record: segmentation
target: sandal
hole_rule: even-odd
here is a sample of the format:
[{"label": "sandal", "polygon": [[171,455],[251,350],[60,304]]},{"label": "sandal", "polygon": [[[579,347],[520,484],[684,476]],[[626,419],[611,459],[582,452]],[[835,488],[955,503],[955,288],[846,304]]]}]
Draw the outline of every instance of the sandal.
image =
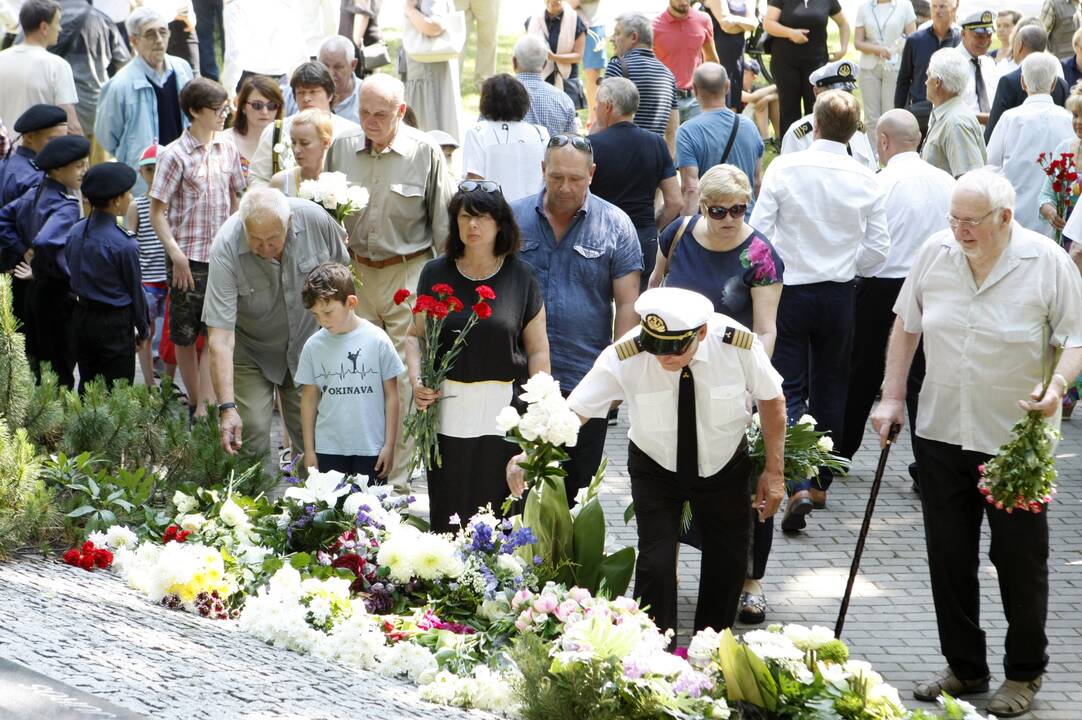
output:
[{"label": "sandal", "polygon": [[944,693],[948,693],[953,697],[959,697],[964,695],[982,693],[988,690],[990,676],[971,680],[963,680],[957,677],[952,669],[947,668],[932,680],[916,685],[913,692],[913,697],[918,700],[929,702],[935,702],[938,697]]},{"label": "sandal", "polygon": [[740,597],[739,611],[738,618],[740,622],[747,624],[759,624],[765,621],[766,602],[765,593],[755,594],[743,591]]},{"label": "sandal", "polygon": [[992,714],[999,718],[1013,718],[1029,712],[1035,696],[1041,687],[1042,680],[1039,676],[1033,680],[1025,681],[1005,680],[992,697],[986,707],[986,713]]}]

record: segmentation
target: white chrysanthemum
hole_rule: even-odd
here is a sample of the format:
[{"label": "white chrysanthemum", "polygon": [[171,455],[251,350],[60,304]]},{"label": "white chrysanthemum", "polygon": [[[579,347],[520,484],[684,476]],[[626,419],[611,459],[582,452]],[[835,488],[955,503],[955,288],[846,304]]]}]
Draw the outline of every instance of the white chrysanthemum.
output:
[{"label": "white chrysanthemum", "polygon": [[527,403],[535,403],[553,396],[560,396],[559,383],[549,374],[542,371],[533,375],[523,386],[523,392],[520,396],[523,401]]},{"label": "white chrysanthemum", "polygon": [[538,439],[547,428],[547,418],[542,417],[539,413],[529,411],[521,419],[518,425],[518,430],[523,439],[532,442]]},{"label": "white chrysanthemum", "polygon": [[399,531],[391,534],[383,542],[377,555],[377,565],[388,567],[391,578],[397,582],[406,582],[414,576],[415,536],[402,531],[409,526],[402,525]]},{"label": "white chrysanthemum", "polygon": [[134,548],[138,543],[138,538],[136,534],[126,526],[120,525],[113,525],[106,531],[106,541],[109,546],[115,550],[123,548]]},{"label": "white chrysanthemum", "polygon": [[435,657],[427,648],[409,641],[402,641],[390,647],[382,656],[378,669],[381,674],[392,676],[406,676],[416,683],[426,676],[432,677],[438,667]]},{"label": "white chrysanthemum", "polygon": [[246,527],[249,523],[248,517],[245,511],[230,497],[222,505],[219,514],[222,521],[227,525],[235,528]]},{"label": "white chrysanthemum", "polygon": [[693,635],[688,647],[688,660],[696,667],[706,667],[713,659],[720,647],[720,634],[711,628],[706,628]]},{"label": "white chrysanthemum", "polygon": [[191,532],[197,532],[206,524],[207,520],[203,514],[188,514],[180,517],[178,524],[184,530]]},{"label": "white chrysanthemum", "polygon": [[797,648],[789,638],[784,635],[764,630],[755,630],[744,634],[742,639],[751,651],[763,659],[784,660],[803,660],[804,652]]},{"label": "white chrysanthemum", "polygon": [[500,431],[506,433],[518,426],[520,419],[520,415],[514,407],[508,406],[502,409],[495,419],[495,424]]},{"label": "white chrysanthemum", "polygon": [[561,445],[567,447],[574,447],[577,442],[577,437],[581,426],[581,422],[578,416],[565,406],[560,412],[550,415],[547,429],[543,435],[543,439],[554,445]]},{"label": "white chrysanthemum", "polygon": [[172,501],[178,512],[182,514],[190,513],[198,507],[198,502],[192,497],[178,490],[174,494]]},{"label": "white chrysanthemum", "polygon": [[88,541],[93,543],[96,548],[105,548],[108,542],[106,532],[97,531],[89,534],[87,538]]}]

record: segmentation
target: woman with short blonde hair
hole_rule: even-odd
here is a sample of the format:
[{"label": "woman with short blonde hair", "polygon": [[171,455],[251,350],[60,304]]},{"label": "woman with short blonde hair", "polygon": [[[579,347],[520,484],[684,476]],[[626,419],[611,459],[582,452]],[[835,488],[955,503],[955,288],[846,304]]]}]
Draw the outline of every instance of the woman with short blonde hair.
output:
[{"label": "woman with short blonde hair", "polygon": [[736,166],[727,164],[720,164],[711,168],[700,178],[699,187],[700,203],[712,204],[716,201],[735,200],[746,203],[750,202],[752,198],[752,188],[746,174]]},{"label": "woman with short blonde hair", "polygon": [[286,196],[297,196],[301,182],[308,180],[316,180],[323,171],[326,154],[333,140],[333,123],[329,112],[317,109],[310,109],[301,112],[295,116],[290,127],[290,139],[296,167],[280,171],[273,176],[270,182],[270,186],[282,191]]}]

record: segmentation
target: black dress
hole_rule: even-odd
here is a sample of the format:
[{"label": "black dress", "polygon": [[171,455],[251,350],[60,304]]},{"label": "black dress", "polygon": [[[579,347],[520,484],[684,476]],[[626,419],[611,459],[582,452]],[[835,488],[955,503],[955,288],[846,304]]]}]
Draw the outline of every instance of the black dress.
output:
[{"label": "black dress", "polygon": [[783,135],[791,124],[812,111],[814,93],[808,78],[811,73],[826,63],[829,58],[827,43],[827,23],[829,18],[842,11],[839,0],[768,0],[769,7],[780,8],[779,24],[789,28],[809,30],[806,43],[797,44],[785,38],[773,37],[772,46],[771,66],[779,96],[780,131]]},{"label": "black dress", "polygon": [[[711,17],[713,28],[714,45],[722,66],[726,69],[730,82],[730,94],[727,106],[739,113],[743,109],[744,105],[741,99],[743,88],[743,71],[744,65],[743,58],[746,42],[745,33],[734,34],[725,32],[722,28],[719,21],[704,3],[702,9]],[[737,15],[743,15],[746,10],[746,3],[742,0],[726,0],[730,13]]]},{"label": "black dress", "polygon": [[449,349],[470,315],[470,306],[478,301],[477,286],[487,285],[495,292],[495,299],[488,302],[493,316],[477,323],[466,338],[466,345],[455,362],[444,388],[445,398],[439,402],[441,416],[438,440],[443,466],[428,471],[431,527],[434,532],[445,532],[457,529],[447,519],[457,513],[462,523],[488,503],[497,514],[509,493],[506,483],[506,462],[519,451],[517,445],[507,441],[494,425],[495,416],[517,396],[528,377],[527,356],[523,338],[524,329],[543,307],[543,299],[533,270],[516,255],[508,255],[495,275],[483,281],[469,280],[459,272],[453,260],[443,257],[432,260],[422,270],[418,285],[418,293],[430,293],[434,284],[447,283],[465,306],[463,312],[449,314],[440,337],[440,354]]}]

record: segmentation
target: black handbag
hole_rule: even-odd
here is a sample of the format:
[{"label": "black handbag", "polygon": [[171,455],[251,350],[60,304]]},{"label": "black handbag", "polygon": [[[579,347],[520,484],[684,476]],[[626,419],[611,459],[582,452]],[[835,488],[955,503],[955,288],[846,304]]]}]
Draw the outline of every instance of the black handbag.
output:
[{"label": "black handbag", "polygon": [[569,96],[573,103],[576,110],[584,109],[587,105],[584,91],[579,78],[563,78],[563,91]]}]

